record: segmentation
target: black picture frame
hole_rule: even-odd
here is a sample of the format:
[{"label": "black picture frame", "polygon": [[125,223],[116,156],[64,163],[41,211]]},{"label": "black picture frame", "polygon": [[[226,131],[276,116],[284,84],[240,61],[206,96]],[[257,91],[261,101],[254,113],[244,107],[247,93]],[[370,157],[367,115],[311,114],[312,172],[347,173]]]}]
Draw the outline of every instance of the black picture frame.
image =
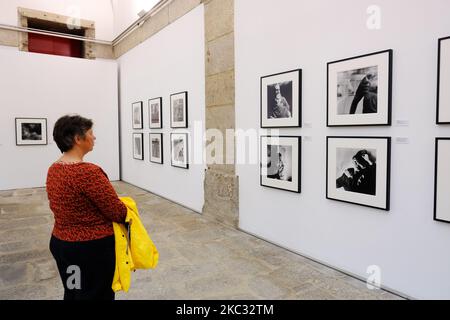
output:
[{"label": "black picture frame", "polygon": [[[442,174],[439,174],[439,143],[443,141],[447,142],[449,144],[447,147],[450,152],[450,137],[437,137],[435,140],[435,161],[434,184],[434,197],[433,216],[433,220],[446,223],[450,223],[450,216],[448,208],[444,204],[444,208],[443,212],[447,213],[448,217],[444,219],[441,214],[441,205],[438,204],[438,197],[441,193],[440,188],[444,189],[442,193],[442,198],[447,198],[450,190],[450,183],[449,176],[443,177]],[[450,155],[449,159],[445,159],[442,163],[449,163],[450,168]],[[445,185],[442,187],[441,182],[438,178],[442,179]],[[447,206],[450,204],[450,200],[447,204]],[[439,206],[439,212],[437,211]],[[447,172],[450,172],[448,169]]]},{"label": "black picture frame", "polygon": [[[438,40],[438,50],[437,73],[437,84],[436,107],[436,125],[450,124],[450,95],[447,90],[442,90],[441,87],[446,88],[450,87],[450,83],[442,83],[445,81],[441,81],[442,72],[441,68],[443,64],[443,59],[448,64],[450,64],[450,48],[446,48],[445,53],[445,58],[443,52],[443,44],[444,42],[450,47],[450,36],[446,37],[440,38]],[[446,119],[442,119],[441,111],[445,108],[448,114]],[[447,95],[441,97],[441,94]]]},{"label": "black picture frame", "polygon": [[[302,128],[302,69],[294,69],[287,71],[268,75],[260,77],[260,124],[261,128]],[[284,98],[287,104],[292,106],[291,117],[281,118],[278,119],[269,117],[269,99],[268,97],[271,90],[276,84],[285,86],[287,93],[281,93],[281,97]]]},{"label": "black picture frame", "polygon": [[143,102],[141,101],[136,102],[132,103],[132,128],[135,129],[143,129]]},{"label": "black picture frame", "polygon": [[[164,157],[163,138],[163,133],[150,133],[149,136],[149,151],[150,153],[149,158],[150,162],[158,164],[164,164]],[[152,136],[159,136],[160,140],[160,161],[155,161],[151,159],[155,158],[153,157],[153,153]]]},{"label": "black picture frame", "polygon": [[[48,145],[48,139],[47,118],[35,118],[19,117],[15,117],[15,138],[16,146],[37,146]],[[30,125],[40,125],[40,132],[30,132],[30,138],[24,137],[24,132],[23,132],[25,124]],[[29,130],[33,130],[32,126]],[[35,139],[40,137],[41,135],[40,139]]]},{"label": "black picture frame", "polygon": [[[301,193],[301,173],[302,163],[301,159],[302,155],[302,136],[260,136],[260,186],[296,193]],[[287,181],[280,178],[277,171],[278,177],[270,177],[267,173],[267,164],[263,162],[263,158],[267,160],[267,143],[271,143],[273,139],[273,143],[279,142],[278,145],[284,144],[288,144],[292,147],[290,163],[291,163],[291,177],[292,181]],[[297,159],[297,163],[293,163],[294,159]],[[285,164],[283,164],[283,169],[285,168]]]},{"label": "black picture frame", "polygon": [[[390,210],[390,193],[391,159],[391,137],[383,136],[326,136],[326,199],[348,203],[355,204],[361,206],[388,211]],[[367,144],[364,148],[357,144],[349,149],[372,149],[376,142],[373,142],[371,147],[367,147],[370,141],[380,140],[380,149],[385,143],[385,154],[380,156],[376,153],[376,193],[373,197],[372,205],[367,203],[345,200],[343,197],[339,198],[330,196],[331,191],[335,192],[338,188],[330,189],[331,176],[330,175],[330,154],[330,141],[333,139],[340,139],[350,141],[352,138],[354,141],[361,140],[367,140]],[[355,192],[348,192],[346,189],[345,194],[349,197],[365,197],[367,201],[371,195]],[[384,172],[383,178],[384,182],[380,185],[378,178],[379,172]],[[335,187],[337,183],[336,172],[332,177]],[[380,158],[385,160],[381,167],[379,165]],[[380,193],[384,194],[380,197]],[[378,202],[378,205],[374,205]]]},{"label": "black picture frame", "polygon": [[[187,133],[171,133],[170,139],[171,153],[171,166],[184,169],[189,169],[189,141],[188,139],[189,137]],[[174,160],[174,152],[175,152],[173,143],[176,136],[183,137],[184,137],[184,142],[185,150],[184,154],[185,158],[185,161],[176,163]]]},{"label": "black picture frame", "polygon": [[[392,123],[392,86],[393,64],[393,49],[389,49],[329,62],[327,64],[327,100],[326,107],[327,127],[362,126],[390,126]],[[380,64],[385,66],[379,70],[377,65],[377,79],[381,70],[383,76],[381,80],[387,81],[387,84],[380,86],[377,80],[377,113],[363,113],[359,115],[347,113],[342,113],[338,114],[338,103],[329,103],[332,96],[338,97],[338,91],[337,87],[339,81],[333,82],[334,86],[330,84],[331,78],[335,78],[330,76],[331,68],[335,68],[339,69],[339,65],[348,64],[353,60],[354,68],[349,67],[338,73],[355,71],[375,67],[369,60],[366,65],[362,62],[371,58],[376,60],[375,56],[379,56]],[[336,95],[331,94],[332,87],[336,88]],[[380,61],[387,59],[387,66]],[[379,95],[384,98],[380,103]],[[386,67],[388,71],[383,71]],[[365,97],[358,102],[360,103]]]},{"label": "black picture frame", "polygon": [[[137,160],[144,160],[144,134],[142,133],[133,133],[133,142],[132,140],[133,146],[133,158]],[[140,142],[139,146],[141,149],[141,154],[139,155],[136,149],[136,138],[138,137],[140,138]]]},{"label": "black picture frame", "polygon": [[[175,93],[170,95],[170,127],[174,129],[179,128],[188,128],[188,109],[189,111],[188,104],[188,91],[183,91],[181,92]],[[174,99],[178,97],[184,100],[184,105],[183,109],[184,119],[181,121],[175,121],[175,119],[173,119],[174,105]]]},{"label": "black picture frame", "polygon": [[[159,97],[151,99],[148,100],[149,128],[152,129],[162,129],[163,127],[163,123],[162,102],[162,97]],[[153,117],[152,107],[153,103],[151,102],[158,102],[159,108],[158,106],[159,112],[159,122],[155,125],[153,122],[152,115]]]}]

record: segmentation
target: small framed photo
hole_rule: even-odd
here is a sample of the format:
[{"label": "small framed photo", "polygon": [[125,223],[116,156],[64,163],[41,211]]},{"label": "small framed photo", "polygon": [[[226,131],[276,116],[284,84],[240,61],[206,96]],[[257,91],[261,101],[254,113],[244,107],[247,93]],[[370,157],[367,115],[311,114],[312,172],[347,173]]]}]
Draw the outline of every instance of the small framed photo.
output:
[{"label": "small framed photo", "polygon": [[436,138],[435,147],[435,182],[434,205],[434,220],[444,222],[450,223],[450,149],[450,138]]},{"label": "small framed photo", "polygon": [[365,206],[384,210],[388,211],[390,203],[390,159],[391,137],[333,137],[329,136],[327,140],[326,198]]},{"label": "small framed photo", "polygon": [[161,164],[163,164],[163,134],[161,133],[150,133],[150,140],[149,138],[150,144],[150,162]]},{"label": "small framed photo", "polygon": [[143,104],[141,100],[140,102],[136,102],[132,104],[132,113],[133,129],[143,129]]},{"label": "small framed photo", "polygon": [[150,99],[148,103],[149,105],[149,115],[150,119],[149,120],[150,128],[153,129],[161,129],[162,127],[162,97],[158,97],[160,98]]},{"label": "small framed photo", "polygon": [[133,133],[133,158],[137,160],[144,160],[144,148],[143,137],[143,133]]},{"label": "small framed photo", "polygon": [[392,78],[392,64],[393,50],[383,51],[327,63],[327,126],[352,126],[375,125],[391,125]]},{"label": "small framed photo", "polygon": [[171,115],[171,128],[188,128],[188,92],[181,92],[179,93],[173,94],[170,96],[171,110],[170,109]]},{"label": "small framed photo", "polygon": [[301,137],[297,136],[261,136],[260,161],[261,165],[260,178],[260,184],[263,186],[299,193],[301,192]]},{"label": "small framed photo", "polygon": [[447,89],[450,87],[450,37],[448,37],[439,39],[438,44],[438,72],[437,95],[437,117],[436,124],[450,124],[450,90]]},{"label": "small framed photo", "polygon": [[47,119],[43,118],[15,118],[16,126],[16,146],[25,145],[47,145]]},{"label": "small framed photo", "polygon": [[301,100],[302,90],[301,92],[302,72],[301,68],[294,70],[261,77],[260,87],[261,115],[261,128],[287,127],[301,127]]},{"label": "small framed photo", "polygon": [[189,164],[188,159],[189,155],[188,148],[188,133],[171,133],[171,165],[175,167],[181,167],[179,168],[189,169]]}]

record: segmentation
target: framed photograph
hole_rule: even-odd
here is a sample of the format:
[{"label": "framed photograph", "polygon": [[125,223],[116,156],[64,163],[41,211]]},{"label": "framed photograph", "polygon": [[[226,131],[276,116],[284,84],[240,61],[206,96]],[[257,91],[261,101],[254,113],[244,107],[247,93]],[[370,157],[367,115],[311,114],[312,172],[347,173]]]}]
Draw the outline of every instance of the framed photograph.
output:
[{"label": "framed photograph", "polygon": [[260,185],[264,186],[289,191],[299,193],[301,192],[301,137],[297,136],[262,136],[261,138],[260,169]]},{"label": "framed photograph", "polygon": [[150,133],[150,140],[149,138],[150,144],[150,162],[161,164],[163,164],[163,134],[161,133]]},{"label": "framed photograph", "polygon": [[142,100],[141,102],[137,102],[132,104],[132,113],[133,129],[143,129],[143,105]]},{"label": "framed photograph", "polygon": [[365,206],[384,210],[388,211],[390,203],[390,161],[391,137],[327,137],[326,188],[326,198]]},{"label": "framed photograph", "polygon": [[144,148],[143,137],[143,133],[133,133],[133,158],[139,160],[144,160]]},{"label": "framed photograph", "polygon": [[450,90],[447,89],[450,87],[450,37],[448,37],[439,39],[438,44],[438,70],[437,93],[437,117],[436,124],[450,124]]},{"label": "framed photograph", "polygon": [[435,182],[434,205],[434,220],[444,222],[450,223],[450,149],[450,138],[436,138],[435,147]]},{"label": "framed photograph", "polygon": [[179,92],[181,93],[172,94],[170,97],[171,111],[170,109],[171,115],[171,128],[188,128],[188,92]]},{"label": "framed photograph", "polygon": [[188,133],[171,133],[171,165],[175,167],[181,167],[179,168],[189,169],[188,156],[189,158],[188,145]]},{"label": "framed photograph", "polygon": [[16,145],[47,145],[47,119],[43,118],[15,118],[16,126]]},{"label": "framed photograph", "polygon": [[149,105],[149,117],[150,117],[149,121],[149,125],[151,129],[161,129],[162,127],[162,97],[158,97],[160,98],[150,99],[148,103]]},{"label": "framed photograph", "polygon": [[351,126],[374,125],[391,125],[392,78],[392,64],[393,50],[388,50],[327,63],[327,126]]},{"label": "framed photograph", "polygon": [[302,111],[301,106],[302,84],[302,69],[298,69],[290,71],[261,77],[260,87],[261,115],[261,128],[287,127],[301,127],[301,115]]}]

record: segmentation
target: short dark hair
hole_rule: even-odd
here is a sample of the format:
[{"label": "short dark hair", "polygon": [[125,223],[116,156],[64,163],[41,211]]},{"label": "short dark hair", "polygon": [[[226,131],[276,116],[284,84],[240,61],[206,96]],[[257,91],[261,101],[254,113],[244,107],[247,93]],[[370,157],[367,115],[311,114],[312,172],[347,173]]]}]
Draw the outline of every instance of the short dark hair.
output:
[{"label": "short dark hair", "polygon": [[72,149],[75,143],[75,136],[84,137],[87,131],[91,129],[93,125],[93,121],[89,119],[84,118],[78,115],[67,115],[58,119],[54,126],[53,135],[54,140],[62,153],[68,151]]}]

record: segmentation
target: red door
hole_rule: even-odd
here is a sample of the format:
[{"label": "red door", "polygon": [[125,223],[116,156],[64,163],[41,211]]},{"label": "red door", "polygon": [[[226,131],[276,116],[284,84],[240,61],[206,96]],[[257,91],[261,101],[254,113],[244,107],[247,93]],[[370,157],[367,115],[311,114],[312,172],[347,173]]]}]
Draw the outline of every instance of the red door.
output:
[{"label": "red door", "polygon": [[57,37],[51,36],[32,33],[28,33],[28,48],[29,52],[57,55],[65,56],[82,58],[82,42],[78,40]]}]

